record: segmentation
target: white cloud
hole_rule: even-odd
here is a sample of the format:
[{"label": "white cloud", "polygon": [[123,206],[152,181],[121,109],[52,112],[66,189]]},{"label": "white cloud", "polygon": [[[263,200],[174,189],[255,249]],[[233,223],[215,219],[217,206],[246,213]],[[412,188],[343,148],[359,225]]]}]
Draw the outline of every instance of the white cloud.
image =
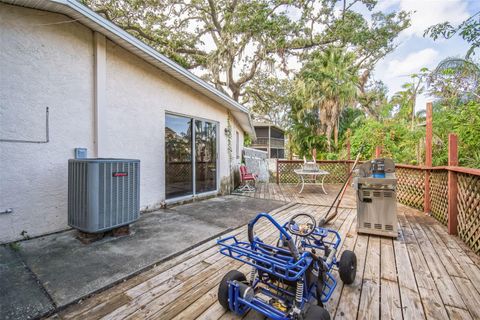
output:
[{"label": "white cloud", "polygon": [[387,0],[385,1],[380,1],[377,9],[382,9],[384,10],[391,7],[396,4],[402,10],[413,12],[412,17],[411,25],[409,28],[402,32],[402,36],[406,37],[414,35],[417,36],[422,37],[426,29],[432,25],[448,21],[453,24],[458,24],[465,20],[470,16],[468,12],[468,2],[461,0],[396,0]]},{"label": "white cloud", "polygon": [[431,48],[427,48],[420,51],[416,52],[410,54],[402,60],[397,59],[391,60],[388,64],[387,71],[387,75],[391,77],[406,76],[419,71],[421,68],[425,67],[430,68],[435,65],[439,60],[439,52],[436,50]]}]

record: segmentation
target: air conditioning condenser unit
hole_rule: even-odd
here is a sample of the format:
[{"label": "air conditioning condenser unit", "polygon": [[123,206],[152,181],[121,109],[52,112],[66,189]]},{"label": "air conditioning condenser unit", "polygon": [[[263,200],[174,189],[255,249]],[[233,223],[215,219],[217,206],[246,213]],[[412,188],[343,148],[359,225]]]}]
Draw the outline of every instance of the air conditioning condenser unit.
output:
[{"label": "air conditioning condenser unit", "polygon": [[113,159],[93,158],[91,159],[70,159],[68,163],[68,223],[71,227],[87,233],[99,233],[132,223],[139,218],[140,160],[124,159]]}]

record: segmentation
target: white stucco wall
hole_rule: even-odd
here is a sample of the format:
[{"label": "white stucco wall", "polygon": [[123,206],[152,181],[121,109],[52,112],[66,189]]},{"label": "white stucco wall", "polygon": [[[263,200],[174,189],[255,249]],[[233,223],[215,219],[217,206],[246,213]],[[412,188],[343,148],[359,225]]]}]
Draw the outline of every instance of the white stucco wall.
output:
[{"label": "white stucco wall", "polygon": [[[227,113],[226,109],[122,48],[111,41],[107,41],[107,106],[105,116],[107,120],[107,137],[105,153],[113,157],[135,157],[141,159],[141,207],[155,206],[164,200],[165,188],[164,151],[165,113],[169,112],[216,121],[219,125],[219,168],[220,180],[229,175],[227,141],[224,130],[227,126]],[[233,130],[242,131],[232,122]]]},{"label": "white stucco wall", "polygon": [[[20,239],[23,230],[30,236],[35,236],[67,228],[67,160],[73,157],[74,147],[87,147],[90,158],[95,156],[95,121],[93,35],[91,30],[76,22],[60,23],[71,19],[57,14],[0,4],[0,78],[0,139],[16,139],[39,140],[44,139],[45,125],[45,107],[50,107],[50,143],[39,144],[0,142],[0,211],[13,207],[14,214],[0,214],[0,243]],[[226,180],[229,174],[227,143],[225,132],[227,125],[227,110],[221,106],[108,40],[106,51],[106,94],[101,126],[103,130],[99,153],[102,157],[136,158],[141,160],[141,209],[154,208],[165,199],[164,138],[165,112],[173,112],[213,120],[219,122],[219,180]],[[235,163],[235,131],[240,133],[240,141],[243,147],[243,130],[232,120],[232,149]]]},{"label": "white stucco wall", "polygon": [[57,24],[65,19],[65,17],[44,12],[0,4],[0,139],[12,139],[41,140],[45,139],[45,109],[48,105],[50,112],[50,142],[45,144],[13,143],[0,142],[0,212],[10,207],[14,210],[13,214],[0,214],[0,242],[21,238],[20,234],[25,231],[31,236],[63,229],[67,227],[67,159],[73,158],[73,147],[86,147],[92,149],[93,143],[92,48],[92,32],[78,23]]}]

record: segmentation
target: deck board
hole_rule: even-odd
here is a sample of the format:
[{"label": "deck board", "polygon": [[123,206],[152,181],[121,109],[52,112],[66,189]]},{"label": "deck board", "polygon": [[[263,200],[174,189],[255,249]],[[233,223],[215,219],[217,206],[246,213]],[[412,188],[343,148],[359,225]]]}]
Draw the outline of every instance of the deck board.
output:
[{"label": "deck board", "polygon": [[[354,193],[348,190],[338,214],[329,226],[339,231],[343,238],[338,255],[345,250],[352,250],[357,254],[358,264],[357,278],[352,285],[343,285],[340,280],[334,293],[326,305],[333,319],[480,319],[480,258],[458,239],[447,234],[445,227],[419,211],[400,205],[398,212],[400,236],[396,239],[356,234],[356,217]],[[217,301],[218,282],[229,269],[237,269],[248,275],[250,267],[219,254],[215,239],[211,240],[158,265],[143,273],[87,299],[60,312],[51,318],[60,319],[243,319],[224,310]],[[286,222],[291,215],[300,212],[310,212],[317,218],[324,217],[340,186],[336,185],[326,185],[327,195],[323,194],[319,186],[307,185],[303,193],[298,195],[299,187],[294,185],[261,184],[254,192],[242,194],[251,197],[285,201],[286,205],[270,212],[279,222]],[[260,221],[254,233],[273,244],[278,234],[268,223]],[[225,235],[237,234],[242,239],[246,239],[246,227],[242,226]],[[244,316],[244,320],[259,318],[252,312]],[[339,280],[338,271],[334,270],[334,276]]]}]

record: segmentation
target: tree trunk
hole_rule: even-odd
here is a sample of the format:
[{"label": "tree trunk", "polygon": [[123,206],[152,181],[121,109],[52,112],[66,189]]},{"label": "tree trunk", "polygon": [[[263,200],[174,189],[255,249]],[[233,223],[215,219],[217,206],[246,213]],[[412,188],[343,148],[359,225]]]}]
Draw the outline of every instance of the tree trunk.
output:
[{"label": "tree trunk", "polygon": [[230,88],[232,92],[232,99],[238,102],[239,101],[240,93],[240,89],[238,88]]},{"label": "tree trunk", "polygon": [[334,141],[335,147],[338,147],[338,143],[339,127],[339,122],[337,119],[337,121],[334,128]]},{"label": "tree trunk", "polygon": [[327,144],[328,152],[330,152],[332,151],[331,144],[332,129],[332,125],[328,123],[326,131]]}]

